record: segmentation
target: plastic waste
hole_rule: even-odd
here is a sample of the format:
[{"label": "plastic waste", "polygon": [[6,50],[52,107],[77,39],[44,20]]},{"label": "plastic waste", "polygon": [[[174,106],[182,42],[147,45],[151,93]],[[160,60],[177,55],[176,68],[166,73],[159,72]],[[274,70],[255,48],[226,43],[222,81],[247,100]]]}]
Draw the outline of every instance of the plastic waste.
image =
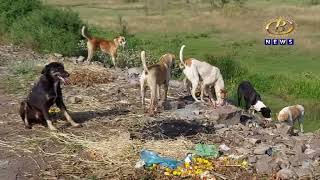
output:
[{"label": "plastic waste", "polygon": [[229,151],[230,149],[227,145],[223,144],[222,143],[219,147],[220,150],[225,151]]},{"label": "plastic waste", "polygon": [[168,167],[172,169],[174,169],[178,166],[182,164],[182,162],[174,159],[163,157],[162,157],[157,153],[153,151],[147,150],[142,150],[140,154],[140,157],[142,161],[143,161],[146,166],[152,166],[154,164],[159,164],[161,166]]},{"label": "plastic waste", "polygon": [[201,144],[196,144],[195,149],[193,152],[195,154],[199,156],[206,157],[210,157],[217,158],[219,156],[219,152],[217,147],[215,145]]},{"label": "plastic waste", "polygon": [[265,151],[265,155],[266,154],[270,156],[272,156],[273,152],[273,149],[271,147],[269,148]]}]

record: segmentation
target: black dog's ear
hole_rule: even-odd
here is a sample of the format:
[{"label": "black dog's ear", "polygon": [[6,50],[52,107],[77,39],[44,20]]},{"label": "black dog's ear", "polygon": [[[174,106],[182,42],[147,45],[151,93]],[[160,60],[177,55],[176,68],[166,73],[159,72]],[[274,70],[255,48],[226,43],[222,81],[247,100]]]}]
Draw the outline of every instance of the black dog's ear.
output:
[{"label": "black dog's ear", "polygon": [[48,70],[48,65],[45,65],[45,66],[41,72],[41,74],[46,74]]}]

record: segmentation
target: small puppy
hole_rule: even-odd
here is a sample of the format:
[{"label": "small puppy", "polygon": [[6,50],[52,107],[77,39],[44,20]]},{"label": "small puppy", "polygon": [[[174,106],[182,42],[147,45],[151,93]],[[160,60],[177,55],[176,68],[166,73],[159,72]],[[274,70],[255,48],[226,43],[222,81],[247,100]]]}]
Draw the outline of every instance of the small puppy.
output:
[{"label": "small puppy", "polygon": [[125,37],[121,36],[116,37],[113,41],[92,37],[87,34],[85,30],[86,27],[84,25],[82,28],[82,36],[88,40],[87,43],[88,54],[87,61],[90,62],[94,55],[95,50],[99,47],[100,47],[101,51],[111,56],[114,67],[116,67],[116,62],[115,62],[117,55],[117,51],[119,46],[123,47],[127,44],[126,43]]},{"label": "small puppy", "polygon": [[303,134],[304,130],[303,129],[304,111],[304,107],[301,105],[295,105],[293,106],[289,106],[282,109],[279,113],[277,117],[278,121],[281,122],[287,122],[292,126],[294,125],[295,121],[297,121],[298,120],[300,128],[300,130]]},{"label": "small puppy", "polygon": [[259,93],[256,92],[256,91],[249,81],[243,81],[239,84],[238,91],[238,104],[240,107],[240,104],[242,97],[244,98],[246,106],[246,110],[248,111],[250,109],[254,109],[254,111],[261,112],[262,115],[266,120],[271,121],[271,112],[270,108],[265,105],[262,101]]},{"label": "small puppy", "polygon": [[[193,58],[190,58],[184,61],[183,58],[183,50],[185,47],[185,45],[183,45],[180,50],[180,68],[182,68],[184,73],[189,81],[191,82],[192,88],[191,92],[192,96],[196,102],[200,102],[201,101],[196,98],[196,90],[200,81],[201,78],[202,80],[201,92],[200,97],[202,102],[204,102],[203,96],[206,91],[208,95],[212,104],[216,107],[217,104],[223,106],[224,105],[226,96],[226,91],[224,85],[224,81],[220,71],[217,67],[211,65],[205,62],[200,61]],[[217,103],[216,105],[216,101],[213,98],[211,91],[207,91],[208,88],[211,89],[211,87],[214,87],[217,99]]]},{"label": "small puppy", "polygon": [[167,93],[170,79],[172,66],[174,65],[175,59],[175,55],[171,54],[166,54],[162,56],[161,56],[160,60],[158,64],[151,65],[147,67],[145,57],[145,51],[141,51],[141,58],[144,70],[141,74],[140,81],[141,91],[142,105],[144,108],[145,104],[145,100],[146,82],[149,87],[151,92],[151,102],[150,106],[149,111],[150,114],[154,114],[157,110],[158,102],[157,102],[159,97],[160,100],[160,86],[163,85],[164,89],[164,94],[163,101],[166,101],[167,97]]},{"label": "small puppy", "polygon": [[56,62],[52,62],[44,67],[41,73],[40,79],[33,87],[31,91],[26,100],[21,102],[20,111],[20,115],[27,129],[31,129],[31,121],[38,121],[42,122],[45,120],[47,125],[50,130],[57,130],[52,124],[48,111],[54,102],[64,115],[69,123],[73,126],[77,127],[81,125],[73,121],[71,117],[67,111],[66,106],[64,105],[60,83],[67,83],[69,74],[66,70],[65,72],[64,66],[60,63]]}]

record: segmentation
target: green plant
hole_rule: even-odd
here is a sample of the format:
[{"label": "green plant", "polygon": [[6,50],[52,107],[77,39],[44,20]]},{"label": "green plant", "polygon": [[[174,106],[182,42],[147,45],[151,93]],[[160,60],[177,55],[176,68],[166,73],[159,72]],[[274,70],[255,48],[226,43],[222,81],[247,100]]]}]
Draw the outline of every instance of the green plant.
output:
[{"label": "green plant", "polygon": [[11,25],[14,22],[19,19],[24,17],[34,10],[40,9],[42,6],[41,2],[38,0],[0,0],[0,20],[2,24],[1,28],[0,30],[4,31],[8,29]]},{"label": "green plant", "polygon": [[10,32],[10,37],[12,41],[16,44],[22,44],[45,53],[52,52],[57,52],[61,53],[65,55],[75,55],[80,53],[77,48],[80,37],[80,32],[79,32],[82,23],[77,13],[75,13],[69,10],[62,10],[54,9],[46,7],[46,8],[41,9],[33,11],[27,16],[18,20],[11,25]]}]

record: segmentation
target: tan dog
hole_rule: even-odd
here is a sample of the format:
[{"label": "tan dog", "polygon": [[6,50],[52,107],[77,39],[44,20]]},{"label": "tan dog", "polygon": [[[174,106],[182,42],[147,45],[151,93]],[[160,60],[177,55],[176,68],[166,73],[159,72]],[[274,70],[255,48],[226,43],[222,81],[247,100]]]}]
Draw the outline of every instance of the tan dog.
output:
[{"label": "tan dog", "polygon": [[200,97],[202,102],[205,102],[204,101],[203,97],[206,91],[209,96],[210,100],[215,108],[216,102],[213,98],[211,91],[207,91],[208,88],[214,87],[217,99],[218,106],[219,105],[224,105],[226,96],[226,93],[224,85],[224,81],[220,71],[217,67],[211,65],[205,62],[203,62],[193,58],[190,58],[184,61],[183,58],[183,50],[185,46],[186,45],[183,45],[180,50],[180,62],[181,60],[180,66],[183,70],[183,72],[191,83],[192,87],[192,91],[191,92],[192,96],[196,102],[200,102],[201,101],[196,98],[196,90],[200,81],[201,78],[202,80],[201,92]]},{"label": "tan dog", "polygon": [[161,56],[160,60],[158,64],[151,65],[147,67],[145,57],[145,51],[141,51],[141,58],[144,70],[141,75],[140,80],[141,91],[142,105],[144,108],[145,104],[145,100],[146,82],[149,87],[151,92],[151,102],[150,106],[149,111],[150,114],[154,114],[157,110],[158,102],[158,97],[160,100],[160,86],[163,85],[164,89],[164,94],[163,101],[166,101],[170,77],[171,76],[171,72],[172,64],[173,66],[175,60],[175,56],[172,54],[166,54],[162,56]]},{"label": "tan dog", "polygon": [[288,122],[292,127],[297,119],[298,120],[301,132],[304,132],[303,128],[304,112],[304,107],[301,105],[296,105],[292,106],[289,106],[284,108],[279,112],[278,117],[277,116],[279,122]]},{"label": "tan dog", "polygon": [[82,36],[88,40],[87,43],[88,54],[87,61],[90,62],[94,55],[94,52],[98,49],[96,48],[100,47],[101,51],[105,53],[110,55],[112,59],[113,64],[116,68],[116,64],[115,62],[117,55],[117,51],[119,47],[119,46],[124,47],[126,43],[126,41],[124,37],[123,36],[119,36],[114,39],[113,40],[113,41],[92,37],[87,34],[85,30],[86,27],[84,25],[82,28]]}]

